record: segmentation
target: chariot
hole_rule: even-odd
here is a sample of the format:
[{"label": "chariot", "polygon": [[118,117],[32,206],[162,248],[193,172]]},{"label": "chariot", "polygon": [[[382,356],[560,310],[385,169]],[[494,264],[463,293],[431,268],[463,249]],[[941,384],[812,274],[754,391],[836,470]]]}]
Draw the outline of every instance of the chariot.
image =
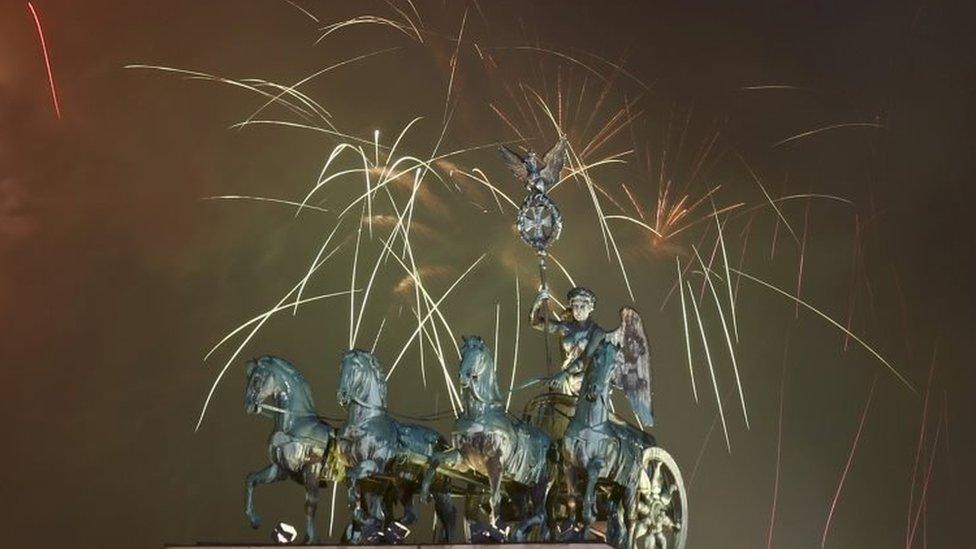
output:
[{"label": "chariot", "polygon": [[[561,171],[567,143],[563,139],[539,161],[531,152],[524,158],[505,148],[502,153],[529,191],[517,221],[520,236],[538,253],[541,285],[530,315],[533,327],[545,333],[547,371],[550,363],[549,334],[559,334],[564,363],[548,381],[549,390],[531,399],[520,416],[509,412],[496,378],[496,363],[488,346],[479,336],[465,337],[458,369],[459,404],[450,437],[416,423],[401,422],[388,411],[386,375],[374,353],[354,348],[343,354],[337,400],[349,413],[342,427],[335,428],[315,413],[310,390],[298,370],[283,359],[265,356],[248,364],[245,408],[250,412],[275,411],[276,423],[269,445],[271,465],[248,476],[246,511],[253,527],[261,523],[251,503],[254,486],[291,477],[305,485],[308,541],[315,539],[314,517],[321,483],[345,483],[352,520],[343,533],[343,543],[401,543],[417,517],[414,500],[433,501],[441,542],[455,541],[455,500],[462,500],[465,542],[580,541],[594,536],[617,548],[684,549],[688,523],[688,498],[677,463],[643,427],[653,425],[650,347],[638,312],[628,307],[621,309],[620,327],[606,332],[589,318],[597,297],[592,291],[578,286],[568,293],[569,305],[558,320],[550,320],[545,273],[546,247],[558,237],[562,224],[559,211],[546,194]],[[610,393],[616,388],[625,393],[638,425],[632,424],[614,411]]]}]

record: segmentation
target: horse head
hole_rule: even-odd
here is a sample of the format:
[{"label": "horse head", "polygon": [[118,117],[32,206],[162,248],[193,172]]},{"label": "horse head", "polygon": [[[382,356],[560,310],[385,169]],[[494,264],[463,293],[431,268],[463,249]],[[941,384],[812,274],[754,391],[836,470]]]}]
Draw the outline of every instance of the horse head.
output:
[{"label": "horse head", "polygon": [[488,403],[501,401],[501,396],[498,387],[492,354],[483,340],[480,336],[465,336],[463,339],[462,354],[458,380],[462,390],[468,389],[477,400]]},{"label": "horse head", "polygon": [[280,375],[282,371],[282,359],[268,355],[249,360],[246,366],[246,383],[244,403],[246,413],[254,414],[260,413],[262,404],[268,399],[288,389],[287,385]]},{"label": "horse head", "polygon": [[353,402],[370,407],[386,407],[387,384],[377,359],[372,353],[359,349],[352,349],[344,354],[341,361],[339,386],[337,392],[337,402],[344,407]]},{"label": "horse head", "polygon": [[604,397],[609,394],[612,377],[617,365],[617,356],[620,350],[616,344],[604,339],[597,347],[593,354],[591,363],[587,369],[580,392],[581,397],[590,402],[594,402],[599,398]]}]

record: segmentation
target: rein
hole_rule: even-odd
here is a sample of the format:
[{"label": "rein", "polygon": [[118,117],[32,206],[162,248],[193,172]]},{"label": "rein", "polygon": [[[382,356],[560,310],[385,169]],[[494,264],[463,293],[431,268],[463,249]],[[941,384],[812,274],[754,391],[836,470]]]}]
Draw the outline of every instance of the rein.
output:
[{"label": "rein", "polygon": [[[260,408],[270,412],[298,417],[312,417],[329,422],[340,423],[348,418],[342,418],[326,416],[315,413],[301,413],[291,412],[281,408],[266,404],[261,404]],[[425,415],[417,416],[390,411],[386,408],[376,407],[393,416],[415,421],[433,421],[446,418],[454,414],[449,410]]]}]

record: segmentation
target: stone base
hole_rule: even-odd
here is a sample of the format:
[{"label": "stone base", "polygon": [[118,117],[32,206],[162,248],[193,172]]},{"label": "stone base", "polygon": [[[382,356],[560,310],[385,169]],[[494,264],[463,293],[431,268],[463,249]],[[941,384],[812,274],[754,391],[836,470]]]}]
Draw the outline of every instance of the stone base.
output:
[{"label": "stone base", "polygon": [[[393,547],[401,547],[405,549],[470,549],[474,548],[489,549],[504,547],[511,549],[556,549],[562,547],[577,549],[607,549],[611,546],[601,543],[591,542],[583,543],[498,543],[491,545],[466,545],[462,544],[442,545],[430,544],[374,545],[300,545],[309,549],[347,549],[351,547],[359,547],[363,549],[389,549]],[[286,547],[284,545],[206,545],[166,545],[167,549],[172,548],[217,549],[255,549],[263,547]]]}]

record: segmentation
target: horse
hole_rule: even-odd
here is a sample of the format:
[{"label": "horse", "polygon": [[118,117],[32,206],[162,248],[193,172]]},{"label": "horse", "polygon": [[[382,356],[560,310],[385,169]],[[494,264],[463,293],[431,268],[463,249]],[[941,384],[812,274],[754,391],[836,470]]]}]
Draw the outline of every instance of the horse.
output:
[{"label": "horse", "polygon": [[[355,523],[362,530],[358,534],[351,528],[347,529],[346,540],[352,542],[376,540],[378,531],[389,521],[381,499],[388,497],[385,493],[363,492],[360,485],[367,480],[386,480],[391,482],[404,509],[404,516],[391,526],[409,525],[415,521],[414,496],[421,484],[423,468],[434,453],[446,449],[448,443],[439,433],[423,426],[398,422],[387,412],[387,385],[376,357],[367,351],[354,349],[345,353],[341,361],[340,381],[337,395],[338,403],[348,411],[347,420],[338,433],[338,452],[346,470],[346,477],[349,484],[348,496]],[[438,491],[434,495],[435,512],[440,528],[440,542],[448,543],[452,540],[455,518],[455,509],[448,493]],[[386,537],[398,541],[397,535],[395,531]]]},{"label": "horse", "polygon": [[[335,440],[335,431],[330,425],[318,418],[307,382],[294,366],[282,358],[266,355],[247,362],[244,406],[247,413],[258,414],[267,408],[275,412],[274,429],[269,437],[268,450],[271,463],[265,468],[247,475],[245,512],[253,529],[260,528],[261,518],[254,510],[253,495],[255,486],[291,478],[305,487],[306,543],[313,543],[317,540],[314,520],[319,496],[320,478]],[[274,406],[263,404],[271,398]]]},{"label": "horse", "polygon": [[588,534],[596,517],[596,490],[598,482],[609,483],[611,496],[609,502],[611,519],[608,525],[608,542],[615,546],[633,543],[631,532],[637,519],[636,510],[640,494],[639,487],[647,485],[652,461],[659,453],[653,437],[627,424],[611,420],[609,408],[611,387],[620,349],[611,341],[603,341],[596,349],[585,373],[575,411],[562,439],[561,454],[565,477],[570,492],[578,493],[581,477],[586,480],[581,508],[583,521],[582,537]]},{"label": "horse", "polygon": [[513,541],[523,541],[531,528],[537,525],[541,526],[543,539],[548,537],[548,522],[546,502],[550,485],[548,466],[553,443],[542,430],[507,414],[498,386],[492,355],[484,341],[478,336],[464,337],[458,377],[464,410],[455,423],[452,434],[453,449],[435,454],[430,461],[421,493],[425,493],[439,465],[458,472],[473,471],[488,478],[490,490],[489,506],[491,527],[498,529],[502,482],[512,488],[507,495],[517,504],[522,520],[511,537]]}]

